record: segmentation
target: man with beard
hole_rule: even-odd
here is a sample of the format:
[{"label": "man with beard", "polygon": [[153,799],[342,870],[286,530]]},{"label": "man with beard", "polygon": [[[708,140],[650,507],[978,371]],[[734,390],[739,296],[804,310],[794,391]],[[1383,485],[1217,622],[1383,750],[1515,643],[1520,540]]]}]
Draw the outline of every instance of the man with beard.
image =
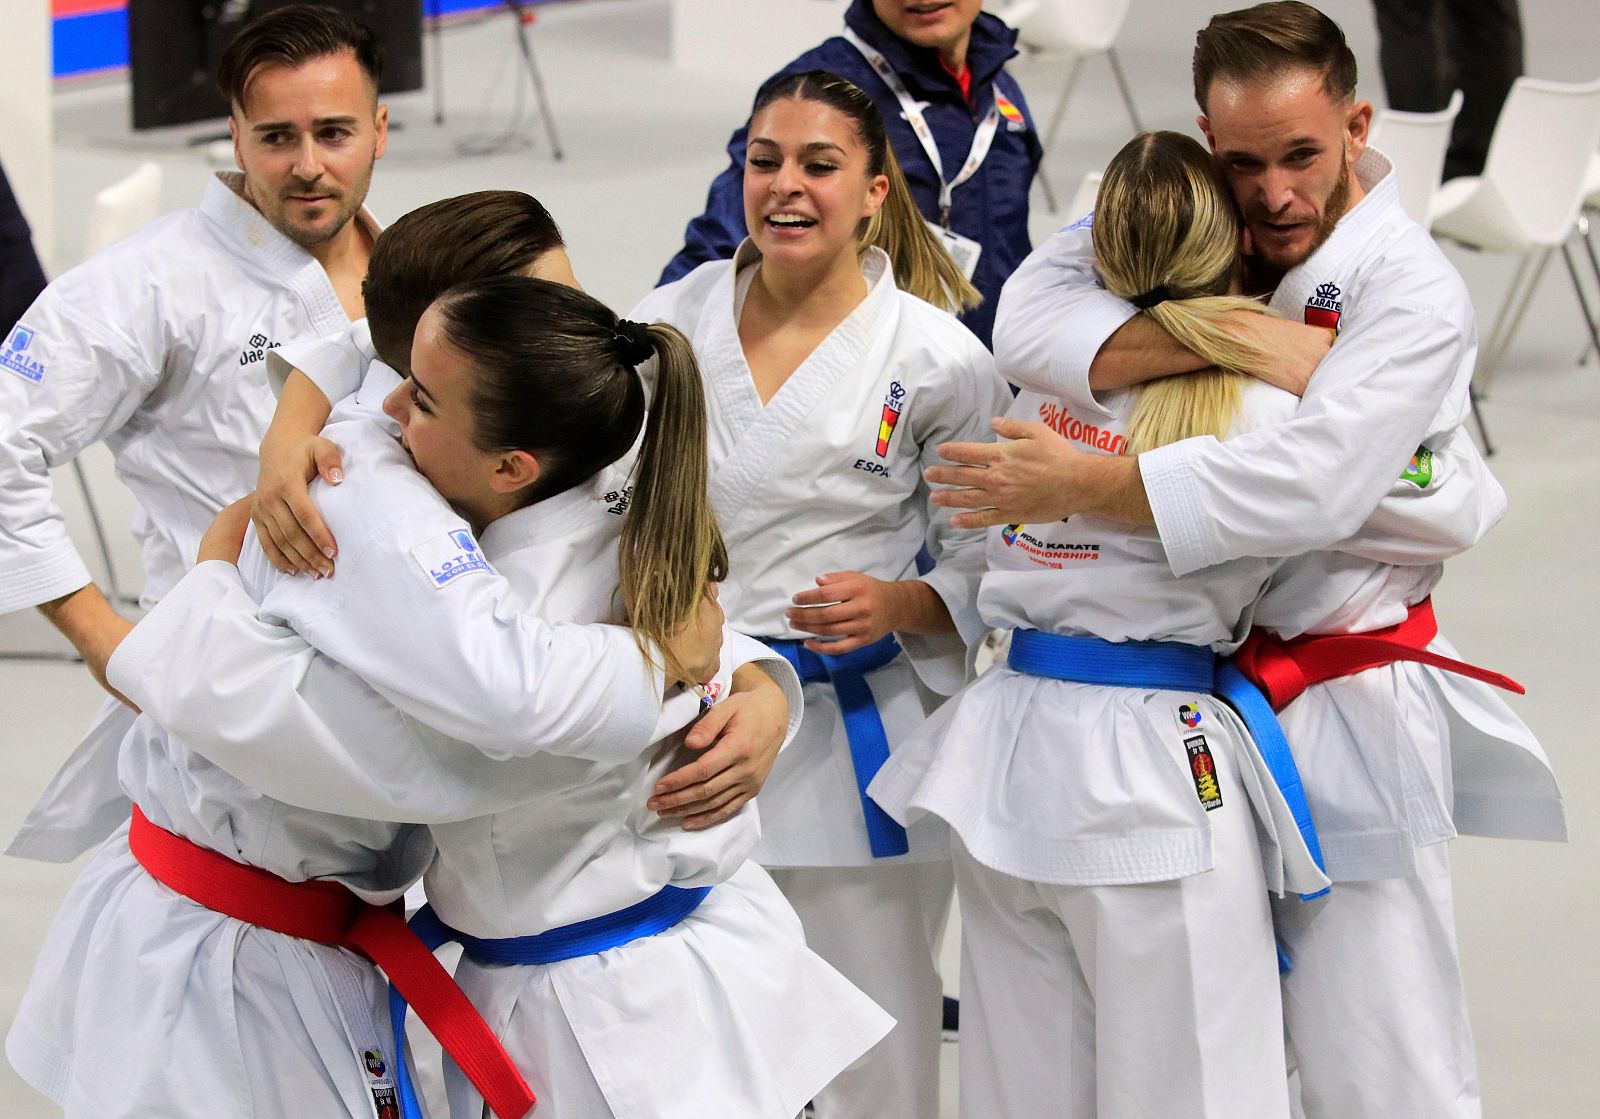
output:
[{"label": "man with beard", "polygon": [[[1560,797],[1537,741],[1483,682],[1464,678],[1452,650],[1437,634],[1428,598],[1447,558],[1472,544],[1504,510],[1486,475],[1466,530],[1444,532],[1439,482],[1445,469],[1483,469],[1462,430],[1476,348],[1472,307],[1464,284],[1424,231],[1402,214],[1391,164],[1366,144],[1372,106],[1355,98],[1356,64],[1337,25],[1304,3],[1271,3],[1215,17],[1198,36],[1193,67],[1201,127],[1245,217],[1246,288],[1269,293],[1278,318],[1247,314],[1235,329],[1263,331],[1284,362],[1264,376],[1304,394],[1291,420],[1228,440],[1190,439],[1133,457],[1077,450],[1105,412],[1097,395],[1201,364],[1132,306],[1096,286],[1088,228],[1064,230],[1025,261],[1002,295],[995,336],[998,365],[1010,381],[1063,401],[1048,423],[996,422],[1007,442],[944,448],[956,465],[930,469],[930,481],[964,487],[933,499],[965,510],[956,523],[998,525],[1090,514],[1156,529],[1176,575],[1244,556],[1290,557],[1255,609],[1256,631],[1239,656],[1246,671],[1299,678],[1297,686],[1268,689],[1296,755],[1334,889],[1326,899],[1275,901],[1278,934],[1293,963],[1283,982],[1287,1032],[1299,1062],[1303,1108],[1310,1119],[1374,1119],[1399,1115],[1462,1119],[1482,1114],[1453,928],[1446,840],[1459,833],[1564,839]],[[1390,492],[1415,498],[1407,544],[1376,552],[1367,545],[1376,503]],[[1159,285],[1136,301],[1145,307],[1165,298]]]},{"label": "man with beard", "polygon": [[[94,586],[53,502],[48,469],[65,464],[94,442],[105,441],[139,503],[134,526],[144,554],[146,606],[158,600],[194,561],[200,537],[217,512],[255,487],[258,445],[274,410],[265,363],[268,351],[296,337],[327,335],[361,314],[361,285],[377,226],[362,209],[374,166],[386,147],[388,110],[378,103],[379,49],[368,28],[331,9],[300,5],[277,9],[244,27],[219,60],[219,85],[231,104],[229,126],[239,171],[215,175],[197,208],[166,216],[60,277],[28,308],[8,338],[0,392],[0,613],[35,605],[72,642],[101,686],[108,654],[131,626]],[[85,739],[25,824],[10,853],[54,860],[72,859],[126,820],[129,807],[116,782],[116,746],[134,715],[113,692]]]}]

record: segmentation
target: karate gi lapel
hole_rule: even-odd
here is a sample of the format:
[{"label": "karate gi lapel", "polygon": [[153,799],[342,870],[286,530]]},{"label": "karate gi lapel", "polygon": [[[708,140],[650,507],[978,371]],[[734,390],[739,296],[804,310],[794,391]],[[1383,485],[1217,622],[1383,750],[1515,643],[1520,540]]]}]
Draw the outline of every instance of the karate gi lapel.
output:
[{"label": "karate gi lapel", "polygon": [[734,299],[739,269],[760,258],[753,244],[747,240],[736,254],[726,282],[708,303],[701,320],[703,344],[701,355],[709,390],[714,446],[720,443],[723,451],[711,481],[710,496],[718,518],[726,526],[733,524],[749,498],[782,460],[781,449],[841,378],[862,361],[875,334],[892,327],[895,286],[886,254],[873,247],[861,261],[869,287],[868,294],[792,374],[765,407],[761,406],[739,338]]},{"label": "karate gi lapel", "polygon": [[[199,209],[249,261],[249,267],[276,276],[301,299],[313,327],[312,336],[330,333],[347,327],[350,322],[322,265],[305,250],[283,235],[237,192],[243,176],[236,172],[220,172],[207,184]],[[380,227],[364,209],[354,218],[375,237]]]},{"label": "karate gi lapel", "polygon": [[1388,158],[1370,147],[1356,164],[1355,171],[1367,194],[1343,216],[1328,239],[1308,259],[1285,274],[1269,304],[1274,311],[1294,321],[1338,328],[1344,304],[1348,301],[1355,274],[1368,255],[1367,246],[1394,223],[1397,213],[1401,215],[1397,182]]}]

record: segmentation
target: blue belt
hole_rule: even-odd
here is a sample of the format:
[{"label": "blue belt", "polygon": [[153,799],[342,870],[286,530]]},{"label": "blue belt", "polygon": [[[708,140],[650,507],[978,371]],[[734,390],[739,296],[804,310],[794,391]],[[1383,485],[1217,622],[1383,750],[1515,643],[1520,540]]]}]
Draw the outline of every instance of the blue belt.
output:
[{"label": "blue belt", "polygon": [[907,832],[867,795],[867,788],[890,754],[886,732],[864,674],[891,663],[902,651],[892,634],[881,639],[844,655],[816,654],[799,640],[759,638],[772,650],[785,658],[795,669],[802,683],[832,683],[841,712],[872,854],[876,859],[908,853]]},{"label": "blue belt", "polygon": [[[1093,637],[1060,635],[1019,628],[1013,632],[1008,664],[1018,672],[1087,684],[1203,692],[1216,695],[1233,708],[1247,728],[1291,812],[1307,848],[1319,868],[1325,869],[1317,834],[1294,758],[1274,713],[1262,693],[1229,662],[1219,663],[1210,648],[1170,642],[1135,641],[1116,643]],[[1327,893],[1326,889],[1300,897],[1308,901]]]},{"label": "blue belt", "polygon": [[[518,964],[547,964],[598,953],[662,932],[681,922],[703,901],[711,887],[686,889],[669,885],[653,896],[624,909],[534,935],[500,939],[478,938],[455,930],[441,920],[430,905],[425,905],[410,919],[409,926],[431,951],[450,941],[462,944],[465,956],[479,963]],[[392,985],[389,992],[391,1022],[397,1055],[396,1082],[404,1119],[422,1119],[423,1114],[404,1056],[405,1022],[408,1008],[405,1000]]]}]

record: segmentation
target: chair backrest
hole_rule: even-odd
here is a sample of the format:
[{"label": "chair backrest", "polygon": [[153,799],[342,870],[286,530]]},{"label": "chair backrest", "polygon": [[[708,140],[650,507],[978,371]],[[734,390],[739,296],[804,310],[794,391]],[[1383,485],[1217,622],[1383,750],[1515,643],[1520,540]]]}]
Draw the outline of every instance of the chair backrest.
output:
[{"label": "chair backrest", "polygon": [[1592,210],[1600,210],[1600,152],[1591,154],[1585,182],[1585,207]]},{"label": "chair backrest", "polygon": [[1420,224],[1427,226],[1430,206],[1438,188],[1452,127],[1463,101],[1463,93],[1457,89],[1445,110],[1429,113],[1418,113],[1384,109],[1375,116],[1369,142],[1392,161],[1397,176],[1401,203],[1406,213]]},{"label": "chair backrest", "polygon": [[1489,147],[1483,178],[1492,186],[1525,234],[1536,244],[1555,245],[1566,237],[1579,213],[1590,159],[1600,141],[1600,80],[1583,83],[1560,83],[1523,77],[1516,80],[1503,107]]},{"label": "chair backrest", "polygon": [[1074,222],[1090,213],[1096,205],[1099,188],[1103,178],[1103,171],[1093,171],[1086,173],[1073,195],[1070,206],[1066,212]]},{"label": "chair backrest", "polygon": [[160,209],[161,169],[156,163],[147,161],[130,174],[96,194],[89,219],[84,252],[86,257],[127,236],[159,215]]},{"label": "chair backrest", "polygon": [[1131,0],[1038,0],[1031,11],[1019,12],[1016,19],[1006,18],[1017,29],[1021,42],[1026,46],[1044,51],[1089,55],[1102,53],[1111,48],[1127,16]]}]

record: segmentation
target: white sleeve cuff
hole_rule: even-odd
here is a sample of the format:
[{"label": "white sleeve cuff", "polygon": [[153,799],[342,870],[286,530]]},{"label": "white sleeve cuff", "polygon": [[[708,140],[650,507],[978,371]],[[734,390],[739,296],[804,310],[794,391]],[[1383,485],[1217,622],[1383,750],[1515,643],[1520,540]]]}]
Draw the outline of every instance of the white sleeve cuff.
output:
[{"label": "white sleeve cuff", "polygon": [[63,597],[94,582],[87,568],[70,540],[63,539],[27,560],[12,560],[7,563],[4,580],[0,582],[0,615]]},{"label": "white sleeve cuff", "polygon": [[1140,454],[1136,460],[1170,569],[1180,577],[1226,559],[1212,521],[1204,515],[1205,501],[1195,478],[1194,451],[1202,440],[1216,441],[1209,436],[1172,443]]}]

